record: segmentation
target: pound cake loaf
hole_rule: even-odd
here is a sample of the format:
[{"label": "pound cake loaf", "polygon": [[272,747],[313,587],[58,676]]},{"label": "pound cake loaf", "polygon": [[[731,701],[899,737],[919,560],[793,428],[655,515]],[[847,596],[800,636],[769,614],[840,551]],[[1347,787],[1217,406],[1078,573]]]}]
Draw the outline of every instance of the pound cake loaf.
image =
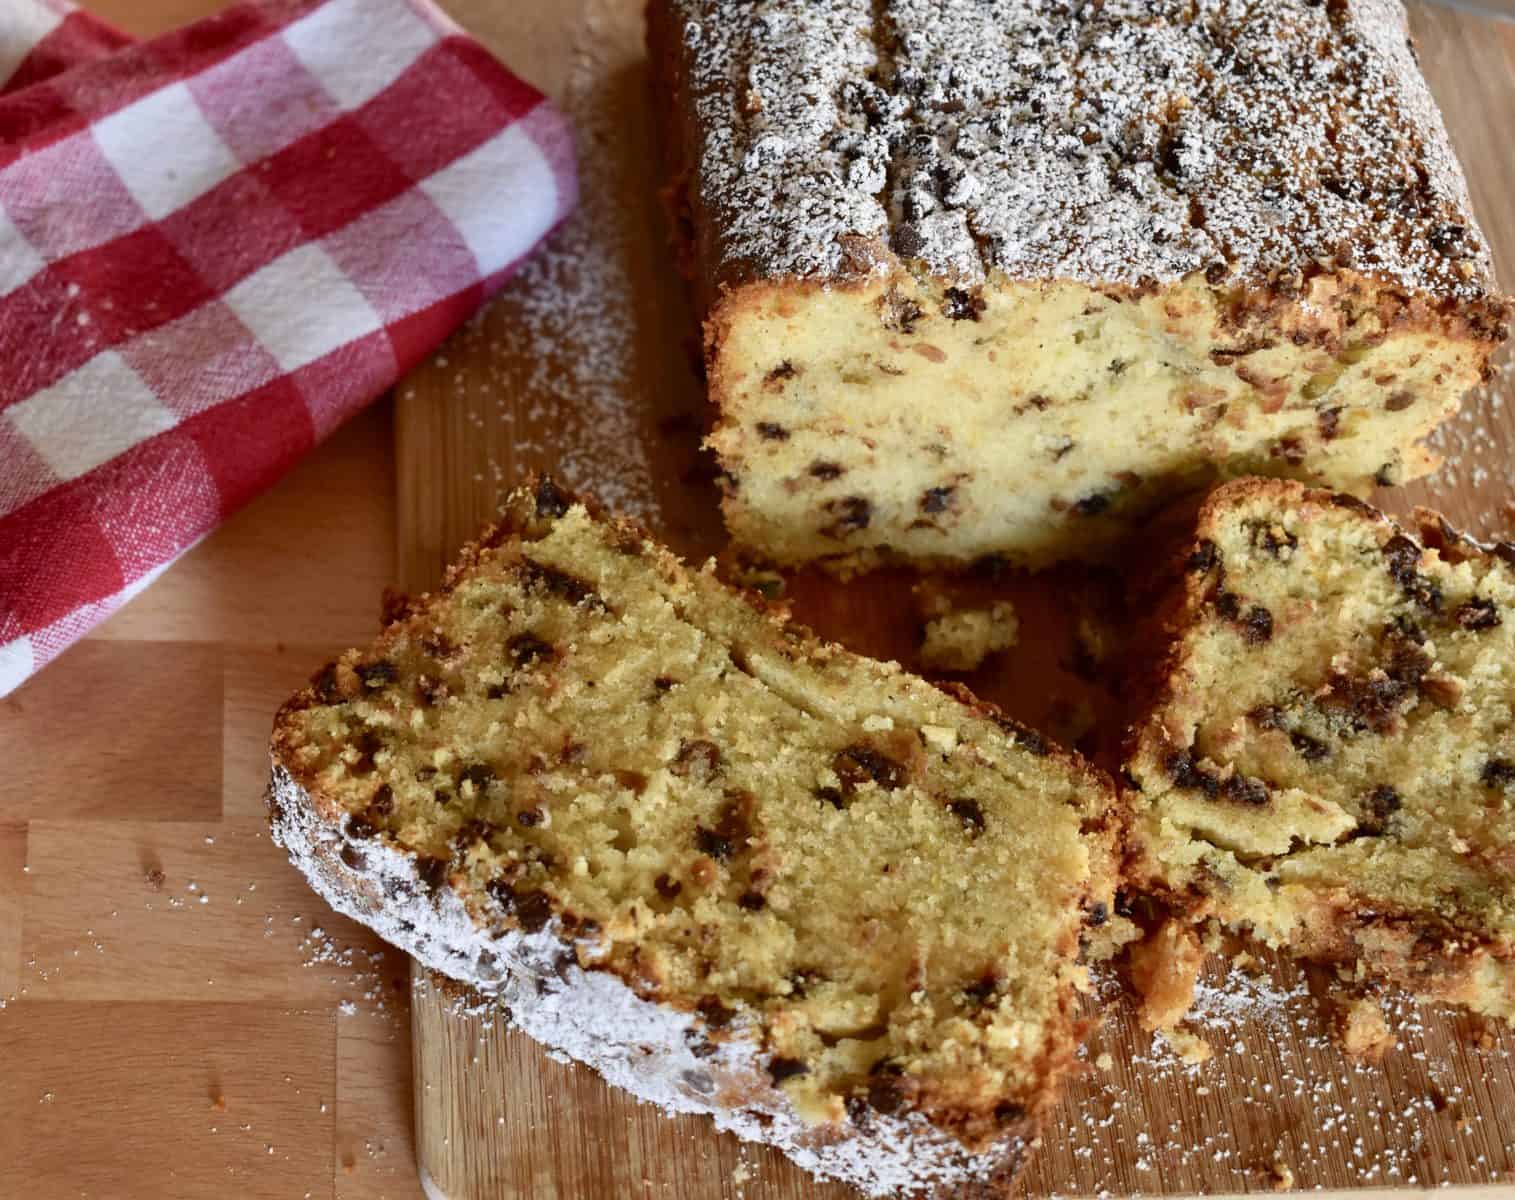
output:
[{"label": "pound cake loaf", "polygon": [[1156,892],[1194,920],[1213,917],[1303,958],[1333,964],[1347,984],[1395,986],[1515,1022],[1515,546],[1481,547],[1424,512],[1418,538],[1358,500],[1283,481],[1243,480],[1220,487],[1204,501],[1181,561],[1183,574],[1158,613],[1172,643],[1154,677],[1150,715],[1133,727],[1128,748],[1132,883]]},{"label": "pound cake loaf", "polygon": [[735,540],[778,565],[818,561],[846,570],[898,558],[943,566],[995,554],[1021,566],[1099,554],[1167,497],[1247,473],[1293,478],[1355,492],[1424,475],[1436,460],[1418,441],[1454,408],[1505,334],[1506,308],[1442,122],[1416,64],[1400,0],[1120,0],[1074,5],[1004,0],[650,0],[649,36],[680,254],[702,310],[713,446],[724,473],[726,519]]},{"label": "pound cake loaf", "polygon": [[805,1168],[879,1194],[953,1194],[1007,1180],[1076,1055],[1082,942],[1111,928],[1117,831],[1112,783],[1099,772],[972,700],[822,642],[702,570],[689,570],[632,524],[605,518],[545,480],[511,497],[504,520],[464,553],[440,592],[411,601],[372,646],[341,655],[278,713],[269,805],[275,836],[327,901],[446,975],[500,994],[526,1032],[668,1110],[713,1113],[719,1126],[780,1147]]}]

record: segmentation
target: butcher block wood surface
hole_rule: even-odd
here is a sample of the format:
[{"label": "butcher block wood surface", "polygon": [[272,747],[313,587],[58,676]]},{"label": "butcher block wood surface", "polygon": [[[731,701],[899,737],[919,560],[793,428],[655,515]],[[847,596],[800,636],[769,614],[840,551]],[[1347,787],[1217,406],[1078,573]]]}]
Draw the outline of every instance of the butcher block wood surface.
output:
[{"label": "butcher block wood surface", "polygon": [[[580,130],[585,206],[491,309],[385,401],[356,419],[96,632],[0,706],[0,1197],[419,1198],[418,1146],[435,1195],[556,1200],[841,1197],[768,1152],[713,1133],[707,1120],[663,1118],[577,1067],[552,1061],[497,1014],[460,1016],[435,982],[316,898],[267,837],[261,802],[269,721],[276,706],[326,656],[373,634],[385,585],[423,588],[529,467],[549,467],[633,510],[686,554],[718,552],[720,535],[690,355],[691,317],[673,280],[657,205],[638,0],[443,0],[458,20],[571,110]],[[1105,1022],[1020,1186],[1031,1195],[1238,1193],[1297,1187],[1398,1194],[1448,1183],[1479,1195],[1515,1197],[1515,1038],[1507,1031],[1401,1005],[1402,1043],[1378,1069],[1354,1068],[1327,1044],[1312,979],[1267,961],[1248,974],[1208,976],[1195,1029],[1216,1055],[1195,1068],[1135,1029],[1113,979],[1089,1005]],[[1515,27],[1417,10],[1425,68],[1445,109],[1508,286],[1515,269]],[[992,661],[971,682],[1016,713],[1073,740],[1109,710],[1108,696],[1068,659],[1067,620],[1119,592],[1118,577],[1006,582],[1027,628],[1021,649]],[[1515,416],[1496,386],[1441,438],[1458,463],[1435,482],[1384,499],[1394,508],[1429,500],[1481,533],[1515,532],[1511,477]],[[857,648],[910,660],[916,630],[909,578],[887,576],[840,587],[810,578],[790,583],[797,614]],[[92,8],[141,34],[220,8],[216,0],[93,0]]]}]

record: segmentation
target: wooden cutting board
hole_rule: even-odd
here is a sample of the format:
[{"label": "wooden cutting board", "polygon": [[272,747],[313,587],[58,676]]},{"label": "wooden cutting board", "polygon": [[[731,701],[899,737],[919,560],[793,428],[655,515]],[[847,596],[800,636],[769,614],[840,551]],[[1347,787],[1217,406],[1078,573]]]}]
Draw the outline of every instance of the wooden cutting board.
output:
[{"label": "wooden cutting board", "polygon": [[[545,467],[641,516],[684,554],[706,556],[723,544],[709,464],[699,452],[701,394],[691,365],[695,326],[673,271],[660,212],[638,0],[447,0],[458,20],[567,107],[579,125],[584,208],[487,313],[401,388],[396,411],[400,569],[407,588],[432,586],[450,555],[492,515],[501,495],[531,468]],[[1256,975],[1209,974],[1195,1027],[1217,1053],[1210,1063],[1191,1069],[1137,1030],[1115,986],[1089,1008],[1107,1018],[1089,1046],[1088,1062],[1019,1185],[1029,1194],[1231,1193],[1280,1187],[1410,1189],[1443,1184],[1476,1185],[1486,1194],[1515,1197],[1515,1036],[1452,1015],[1402,1008],[1403,1043],[1377,1071],[1354,1068],[1328,1042],[1307,981],[1286,964],[1260,963]],[[499,1017],[455,1016],[438,982],[417,969],[413,1014],[418,1157],[432,1194],[456,1200],[629,1197],[843,1197],[847,1189],[815,1183],[776,1153],[715,1134],[706,1119],[667,1119],[575,1065],[556,1063]],[[1505,281],[1515,280],[1515,28],[1442,11],[1415,13],[1425,68],[1448,117]],[[1022,648],[969,681],[1017,716],[1072,741],[1111,709],[1098,681],[1081,678],[1069,653],[1069,615],[1110,602],[1120,582],[1067,575],[1005,584],[1023,618]],[[1381,498],[1392,509],[1430,501],[1462,525],[1487,534],[1515,529],[1511,482],[1515,412],[1496,394],[1478,397],[1441,438],[1456,464],[1433,483]],[[797,616],[853,648],[910,662],[916,626],[908,577],[893,574],[844,587],[812,577],[790,582]]]}]

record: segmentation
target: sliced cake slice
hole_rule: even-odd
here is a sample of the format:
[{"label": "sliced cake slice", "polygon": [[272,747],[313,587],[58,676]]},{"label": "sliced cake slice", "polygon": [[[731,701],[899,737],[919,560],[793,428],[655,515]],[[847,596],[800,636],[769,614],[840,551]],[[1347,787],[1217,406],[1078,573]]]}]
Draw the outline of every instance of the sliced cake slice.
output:
[{"label": "sliced cake slice", "polygon": [[1301,957],[1338,965],[1349,982],[1392,985],[1515,1021],[1515,546],[1480,547],[1424,513],[1419,539],[1360,501],[1286,482],[1246,480],[1220,487],[1203,502],[1161,617],[1171,643],[1155,676],[1150,712],[1133,728],[1128,748],[1134,885],[1157,891],[1192,918],[1215,917]]},{"label": "sliced cake slice", "polygon": [[513,496],[501,523],[465,552],[440,592],[414,600],[373,644],[330,663],[276,717],[270,807],[275,835],[326,900],[441,972],[501,995],[525,1031],[669,1110],[713,1113],[721,1127],[779,1146],[804,1167],[875,1193],[948,1192],[959,1183],[1008,1177],[1074,1060],[1085,930],[1112,923],[1116,826],[1113,785],[1100,773],[973,701],[823,642],[701,570],[688,569],[633,525],[599,516],[546,481]]}]

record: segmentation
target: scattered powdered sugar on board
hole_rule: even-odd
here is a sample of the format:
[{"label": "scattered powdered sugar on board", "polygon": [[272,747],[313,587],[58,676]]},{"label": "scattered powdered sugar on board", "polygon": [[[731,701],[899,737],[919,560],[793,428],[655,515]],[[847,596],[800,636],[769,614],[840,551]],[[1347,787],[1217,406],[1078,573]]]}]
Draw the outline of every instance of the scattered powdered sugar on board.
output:
[{"label": "scattered powdered sugar on board", "polygon": [[1470,1163],[1491,1182],[1515,1173],[1515,1150],[1505,1144],[1488,1093],[1493,1074],[1509,1075],[1514,1039],[1508,1030],[1485,1031],[1481,1050],[1476,1039],[1463,1039],[1450,1054],[1444,1026],[1463,1019],[1429,1012],[1399,994],[1382,1000],[1399,1043],[1380,1066],[1352,1062],[1336,1048],[1328,1032],[1326,1010],[1296,966],[1269,955],[1245,970],[1212,960],[1185,1026],[1214,1050],[1214,1057],[1199,1065],[1183,1061],[1162,1036],[1141,1032],[1114,971],[1096,972],[1093,1009],[1105,1019],[1085,1052],[1085,1071],[1050,1122],[1025,1188],[1035,1194],[1041,1181],[1076,1194],[1158,1194],[1196,1189],[1241,1192],[1296,1186],[1431,1186],[1455,1181],[1455,1159]]},{"label": "scattered powdered sugar on board", "polygon": [[[516,482],[524,463],[549,469],[572,487],[583,488],[620,513],[645,518],[654,511],[656,468],[647,443],[656,422],[647,415],[664,410],[672,372],[688,376],[676,347],[687,315],[665,316],[662,292],[674,290],[666,227],[657,212],[650,130],[636,120],[645,110],[640,15],[633,7],[591,2],[575,41],[573,68],[561,101],[576,129],[581,196],[578,208],[527,261],[499,299],[465,326],[428,369],[432,377],[448,382],[480,438],[495,432],[512,462],[508,467],[493,455],[475,480],[501,494]],[[673,363],[654,363],[649,344],[664,333],[672,342]],[[681,377],[673,387],[686,392],[691,384]]]}]

